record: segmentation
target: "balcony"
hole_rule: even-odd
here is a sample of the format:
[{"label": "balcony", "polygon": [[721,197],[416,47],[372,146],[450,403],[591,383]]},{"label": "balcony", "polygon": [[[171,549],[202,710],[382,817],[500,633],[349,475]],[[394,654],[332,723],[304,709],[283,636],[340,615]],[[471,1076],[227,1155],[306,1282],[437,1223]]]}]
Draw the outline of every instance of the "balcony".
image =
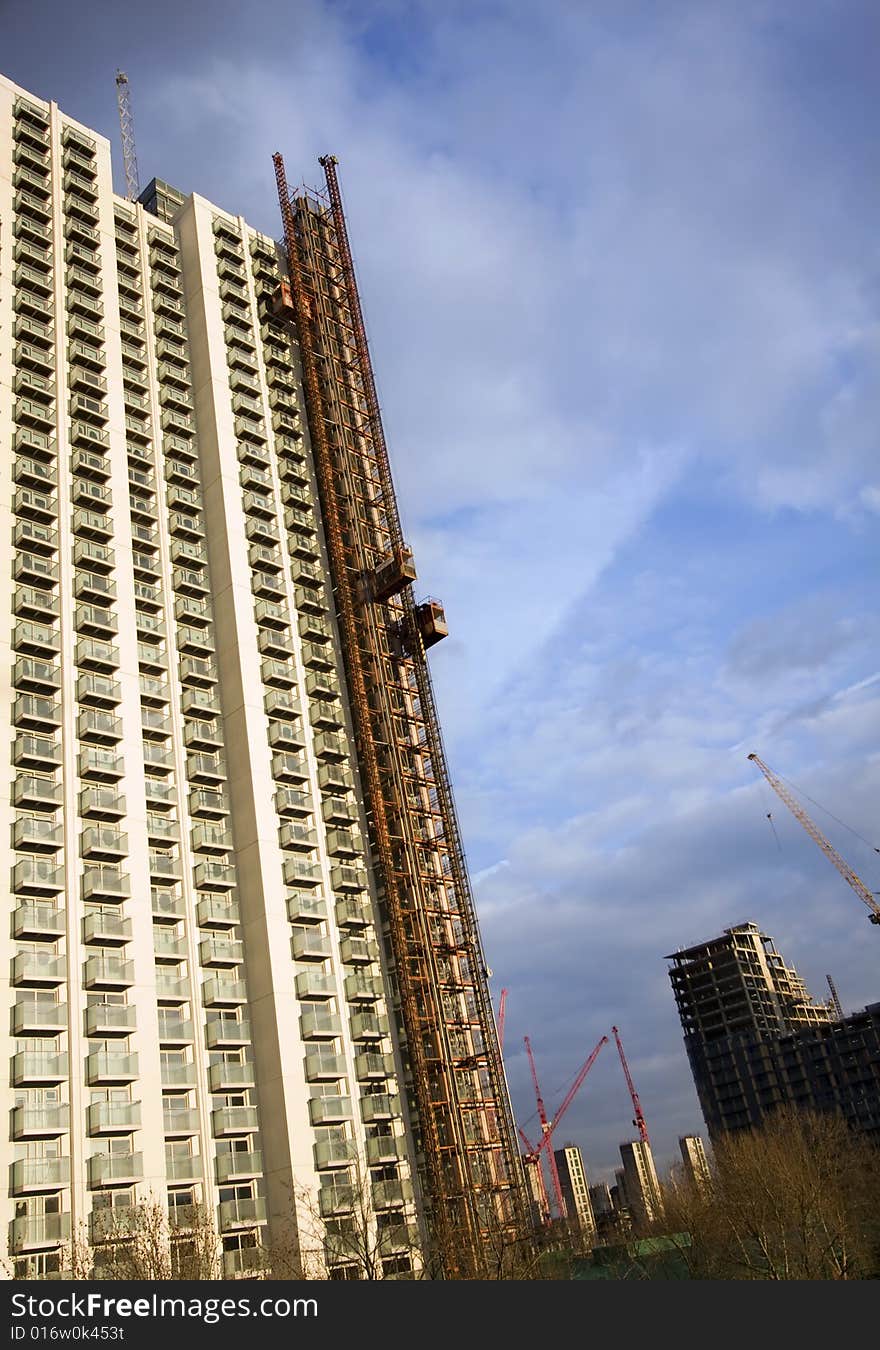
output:
[{"label": "balcony", "polygon": [[86,1061],[86,1081],[91,1087],[106,1084],[120,1084],[133,1081],[138,1077],[138,1056],[121,1051],[100,1051],[88,1055]]},{"label": "balcony", "polygon": [[64,842],[63,827],[52,819],[29,817],[23,817],[16,821],[13,833],[13,848],[30,852],[54,852],[61,848]]},{"label": "balcony", "polygon": [[350,1097],[344,1096],[320,1097],[316,1096],[309,1099],[309,1111],[310,1121],[313,1126],[341,1124],[353,1119],[352,1102]]},{"label": "balcony", "polygon": [[255,1072],[253,1064],[247,1063],[230,1063],[222,1062],[213,1064],[209,1068],[209,1088],[213,1092],[235,1091],[255,1086]]},{"label": "balcony", "polygon": [[13,526],[12,533],[12,542],[16,548],[21,548],[33,553],[54,553],[58,551],[58,531],[33,520],[17,520]]},{"label": "balcony", "polygon": [[377,1210],[386,1210],[392,1208],[402,1207],[413,1202],[413,1191],[412,1184],[409,1180],[401,1178],[393,1180],[380,1180],[373,1183],[372,1188],[373,1207]]},{"label": "balcony", "polygon": [[297,995],[302,1000],[319,999],[328,999],[336,997],[338,992],[335,977],[323,973],[317,969],[298,972],[295,982]]},{"label": "balcony", "polygon": [[92,956],[85,961],[83,981],[85,989],[106,989],[115,990],[129,987],[134,984],[134,963],[117,956]]},{"label": "balcony", "polygon": [[204,1159],[199,1154],[189,1154],[181,1156],[167,1157],[165,1162],[166,1178],[169,1182],[196,1181],[202,1181]]},{"label": "balcony", "polygon": [[128,874],[115,871],[108,867],[88,867],[83,875],[82,886],[82,896],[84,900],[105,900],[111,902],[121,901],[131,897],[131,886]]},{"label": "balcony", "polygon": [[131,1005],[108,1003],[93,1003],[86,1008],[86,1035],[103,1038],[115,1035],[127,1035],[137,1028],[136,1008]]},{"label": "balcony", "polygon": [[257,1108],[252,1106],[235,1106],[222,1108],[212,1111],[212,1129],[214,1137],[219,1138],[238,1134],[251,1133],[259,1128]]},{"label": "balcony", "polygon": [[143,1157],[141,1153],[94,1155],[88,1159],[89,1183],[91,1188],[134,1183],[143,1179]]},{"label": "balcony", "polygon": [[[117,599],[117,590],[116,583],[109,577],[96,573],[81,570],[77,572],[75,580],[74,593],[76,597],[91,604],[108,605]],[[112,631],[116,631],[115,623]]]},{"label": "balcony", "polygon": [[141,1127],[141,1104],[138,1100],[134,1102],[116,1101],[102,1101],[90,1104],[87,1109],[87,1127],[89,1135],[95,1136],[128,1133]]},{"label": "balcony", "polygon": [[56,625],[38,623],[28,620],[21,620],[16,623],[13,635],[13,644],[16,652],[50,659],[60,651],[60,633]]},{"label": "balcony", "polygon": [[404,1158],[405,1154],[403,1140],[393,1135],[389,1134],[369,1137],[366,1142],[366,1156],[369,1166],[394,1163]]},{"label": "balcony", "polygon": [[128,836],[111,827],[86,827],[81,836],[81,854],[84,858],[111,861],[119,860],[128,854]]},{"label": "balcony", "polygon": [[157,970],[156,983],[157,999],[160,1001],[180,1005],[188,1001],[191,995],[190,987],[188,979],[164,974]]},{"label": "balcony", "polygon": [[323,1183],[318,1192],[318,1206],[319,1214],[324,1218],[330,1218],[335,1215],[349,1214],[354,1210],[357,1197],[356,1191],[353,1185],[349,1183],[341,1183],[337,1185]]},{"label": "balcony", "polygon": [[291,922],[311,924],[322,922],[327,919],[327,909],[325,899],[314,892],[302,891],[293,891],[288,894],[287,903],[288,916]]},{"label": "balcony", "polygon": [[290,663],[289,653],[287,659],[281,660],[266,657],[261,663],[261,672],[264,683],[282,689],[293,689],[297,683],[295,671]]},{"label": "balcony", "polygon": [[310,706],[309,713],[312,725],[322,731],[336,732],[343,727],[344,723],[341,707],[337,704],[322,700],[313,702]]},{"label": "balcony", "polygon": [[254,1246],[223,1251],[223,1279],[233,1279],[251,1274],[268,1267],[269,1263],[268,1255],[260,1246]]},{"label": "balcony", "polygon": [[[224,793],[206,789],[196,789],[190,792],[189,798],[190,812],[195,818],[219,819],[228,815],[228,804]],[[187,691],[184,695],[184,703],[188,694],[195,691]]]},{"label": "balcony", "polygon": [[342,797],[326,797],[322,803],[322,814],[325,821],[328,825],[342,824],[347,825],[352,824],[356,819],[356,809],[354,805],[349,799]]},{"label": "balcony", "polygon": [[344,982],[346,1000],[350,1002],[369,1001],[379,1000],[383,994],[381,977],[363,974],[359,972],[347,976]]},{"label": "balcony", "polygon": [[263,656],[283,660],[291,656],[293,651],[290,635],[288,629],[272,629],[264,627],[259,629],[257,643],[258,649]]},{"label": "balcony", "polygon": [[363,1053],[355,1056],[355,1071],[358,1081],[367,1081],[385,1079],[394,1074],[393,1058],[390,1054],[376,1053]]},{"label": "balcony", "polygon": [[118,743],[122,738],[122,719],[105,710],[90,708],[80,711],[77,721],[77,733],[81,741],[87,741],[110,745]]},{"label": "balcony", "polygon": [[307,886],[320,886],[322,879],[320,864],[296,858],[286,858],[283,867],[284,878],[287,884],[298,887]]},{"label": "balcony", "polygon": [[71,1217],[69,1213],[36,1215],[12,1219],[9,1247],[11,1255],[61,1244],[70,1240],[71,1232]]},{"label": "balcony", "polygon": [[[279,788],[275,795],[275,806],[278,813],[284,816],[310,816],[314,808],[314,804],[309,793],[295,788]],[[313,843],[310,847],[316,847]]]},{"label": "balcony", "polygon": [[195,1036],[195,1028],[193,1022],[176,1013],[161,1009],[159,1013],[159,1039],[164,1045],[187,1044],[193,1041]]},{"label": "balcony", "polygon": [[338,1167],[348,1166],[356,1159],[357,1147],[355,1141],[346,1139],[332,1139],[316,1142],[313,1147],[315,1167],[320,1170]]},{"label": "balcony", "polygon": [[66,959],[47,951],[20,952],[14,957],[12,965],[12,982],[14,986],[31,985],[46,987],[56,987],[66,981]]},{"label": "balcony", "polygon": [[308,960],[323,961],[329,959],[331,955],[331,945],[328,937],[312,930],[296,930],[292,936],[292,950],[295,960]]},{"label": "balcony", "polygon": [[159,884],[166,884],[182,880],[182,865],[180,860],[171,854],[151,849],[149,857],[149,867],[151,880]]},{"label": "balcony", "polygon": [[50,860],[24,858],[16,864],[13,870],[13,891],[19,894],[45,896],[57,895],[64,890],[65,882],[64,869],[57,866]]},{"label": "balcony", "polygon": [[55,1105],[44,1105],[40,1107],[31,1107],[24,1105],[17,1106],[13,1109],[12,1126],[12,1138],[17,1141],[32,1139],[58,1137],[69,1129],[69,1107],[66,1103]]},{"label": "balcony", "polygon": [[153,887],[151,891],[151,912],[154,920],[172,922],[184,917],[185,910],[182,898],[173,889],[165,890]]},{"label": "balcony", "polygon": [[258,1150],[237,1152],[219,1153],[216,1158],[216,1172],[218,1184],[222,1185],[235,1180],[261,1176],[263,1169],[262,1153]]},{"label": "balcony", "polygon": [[352,830],[332,829],[327,832],[327,843],[328,851],[337,856],[350,858],[355,857],[362,852],[362,842],[359,834]]},{"label": "balcony", "polygon": [[244,981],[231,979],[226,980],[218,978],[206,981],[203,985],[203,998],[205,1005],[209,1007],[232,1006],[240,1006],[247,1003],[247,993]]},{"label": "balcony", "polygon": [[163,1113],[163,1126],[165,1137],[190,1137],[199,1133],[201,1127],[199,1111],[195,1109],[183,1107],[175,1109],[166,1108]]},{"label": "balcony", "polygon": [[237,900],[230,897],[218,895],[208,895],[197,903],[197,922],[200,927],[232,927],[240,921],[240,914]]},{"label": "balcony", "polygon": [[307,1054],[305,1058],[305,1072],[307,1081],[312,1082],[324,1080],[335,1081],[345,1076],[347,1071],[345,1057],[327,1049],[322,1048]]},{"label": "balcony", "polygon": [[196,1067],[194,1063],[171,1063],[163,1062],[161,1066],[161,1080],[163,1088],[190,1088],[196,1085]]},{"label": "balcony", "polygon": [[235,866],[213,861],[206,861],[198,863],[194,870],[195,883],[198,888],[210,890],[230,890],[234,888],[236,883]]},{"label": "balcony", "polygon": [[14,782],[13,799],[14,804],[23,808],[44,811],[54,811],[62,802],[62,786],[53,779],[41,778],[29,775],[17,775]]},{"label": "balcony", "polygon": [[66,933],[66,920],[65,911],[50,903],[31,903],[25,902],[17,906],[13,912],[13,936],[18,940],[39,940],[54,941]]},{"label": "balcony", "polygon": [[14,1055],[12,1063],[12,1081],[14,1086],[42,1086],[58,1084],[68,1077],[68,1058],[66,1053],[58,1054],[53,1051],[27,1051]]},{"label": "balcony", "polygon": [[329,644],[323,646],[307,641],[303,643],[303,658],[304,664],[314,670],[323,670],[329,672],[335,670],[335,663],[332,648]]},{"label": "balcony", "polygon": [[124,762],[122,757],[117,755],[111,750],[102,749],[94,747],[86,747],[81,750],[79,756],[79,773],[82,778],[92,780],[107,781],[122,779],[124,771]]},{"label": "balcony", "polygon": [[106,674],[113,674],[119,669],[119,655],[118,648],[112,643],[90,638],[82,638],[77,642],[75,650],[75,664],[82,669],[95,671]]},{"label": "balcony", "polygon": [[208,1022],[206,1029],[206,1044],[209,1049],[220,1049],[242,1047],[251,1043],[251,1032],[250,1023],[246,1020],[233,1020],[227,1015]]},{"label": "balcony", "polygon": [[42,694],[50,694],[60,688],[61,682],[60,666],[49,661],[22,657],[16,660],[13,672],[13,683],[17,689],[25,689]]},{"label": "balcony", "polygon": [[52,771],[61,764],[61,748],[59,743],[52,738],[32,735],[16,737],[13,749],[13,762],[17,767],[48,771]]},{"label": "balcony", "polygon": [[331,871],[331,883],[334,891],[359,891],[366,890],[367,884],[366,872],[361,868],[342,864],[333,867]]},{"label": "balcony", "polygon": [[309,768],[307,758],[303,755],[288,753],[275,753],[272,758],[272,773],[276,781],[299,783],[307,782],[309,777]]},{"label": "balcony", "polygon": [[342,1034],[342,1026],[340,1017],[336,1014],[320,1009],[309,1009],[302,1012],[300,1018],[301,1037],[306,1041],[334,1040]]},{"label": "balcony", "polygon": [[81,791],[79,799],[80,813],[83,817],[112,820],[122,818],[126,812],[126,800],[116,787],[108,787],[92,786]]},{"label": "balcony", "polygon": [[[13,1022],[14,1034],[30,1036],[51,1035],[67,1028],[68,1009],[64,1004],[38,1001],[34,996],[25,994],[21,1000],[16,1002],[13,1007]],[[66,1071],[61,1077],[66,1076]]]},{"label": "balcony", "polygon": [[244,958],[243,944],[239,941],[222,938],[209,938],[201,941],[199,945],[200,962],[202,966],[209,967],[235,966],[240,964]]},{"label": "balcony", "polygon": [[346,964],[371,964],[377,962],[379,954],[377,946],[372,940],[361,937],[346,936],[342,940],[340,948],[341,959]]},{"label": "balcony", "polygon": [[360,1099],[360,1114],[367,1126],[377,1120],[390,1120],[401,1114],[401,1099],[388,1092],[372,1092]]},{"label": "balcony", "polygon": [[166,931],[160,928],[155,928],[153,939],[154,954],[156,961],[168,960],[176,964],[187,956],[187,946],[186,939],[178,934]]},{"label": "balcony", "polygon": [[212,721],[200,721],[186,721],[184,728],[184,741],[187,748],[194,750],[202,750],[212,753],[223,748],[223,735],[216,723]]},{"label": "balcony", "polygon": [[218,1208],[219,1226],[220,1231],[224,1232],[237,1227],[245,1227],[266,1221],[266,1212],[265,1201],[260,1197],[251,1197],[237,1199],[221,1202]]}]

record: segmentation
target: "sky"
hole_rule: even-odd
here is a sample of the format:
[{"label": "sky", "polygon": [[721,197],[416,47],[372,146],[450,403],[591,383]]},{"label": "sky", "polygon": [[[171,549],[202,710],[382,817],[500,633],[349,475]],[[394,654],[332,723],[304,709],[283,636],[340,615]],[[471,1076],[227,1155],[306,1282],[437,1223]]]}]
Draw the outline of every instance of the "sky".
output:
[{"label": "sky", "polygon": [[[319,153],[336,153],[406,534],[415,549],[420,592],[443,598],[452,633],[430,656],[496,1001],[509,988],[505,1056],[517,1119],[534,1132],[534,1100],[521,1038],[530,1035],[550,1113],[596,1041],[619,1025],[661,1169],[676,1156],[678,1134],[704,1131],[663,957],[751,917],[823,999],[831,972],[847,1010],[880,999],[880,937],[863,906],[746,759],[752,750],[797,787],[816,821],[872,890],[879,890],[880,654],[878,613],[880,262],[875,90],[880,8],[869,0],[545,0],[275,0],[65,4],[0,0],[0,71],[113,139],[118,187],[123,187],[113,75],[119,66],[129,75],[142,184],[157,175],[281,235],[270,155],[282,150],[290,182],[320,183]],[[610,1179],[633,1114],[613,1044],[604,1048],[559,1131],[581,1147],[591,1179]]]}]

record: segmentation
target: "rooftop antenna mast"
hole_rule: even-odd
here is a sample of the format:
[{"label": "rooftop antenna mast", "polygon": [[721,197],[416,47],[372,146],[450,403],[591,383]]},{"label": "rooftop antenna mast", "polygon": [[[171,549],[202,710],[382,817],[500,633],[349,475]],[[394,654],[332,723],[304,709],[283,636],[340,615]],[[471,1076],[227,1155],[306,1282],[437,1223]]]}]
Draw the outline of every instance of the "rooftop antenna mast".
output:
[{"label": "rooftop antenna mast", "polygon": [[123,71],[117,69],[116,77],[117,98],[121,131],[127,199],[132,202],[138,198],[140,190],[128,77]]}]

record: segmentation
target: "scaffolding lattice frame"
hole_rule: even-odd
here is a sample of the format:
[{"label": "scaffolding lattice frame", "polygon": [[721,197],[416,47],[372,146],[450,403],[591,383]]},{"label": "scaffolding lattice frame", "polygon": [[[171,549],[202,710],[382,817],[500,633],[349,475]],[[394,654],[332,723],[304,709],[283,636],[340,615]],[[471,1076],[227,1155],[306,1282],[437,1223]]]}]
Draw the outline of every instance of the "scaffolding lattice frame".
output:
[{"label": "scaffolding lattice frame", "polygon": [[274,158],[308,417],[355,728],[356,747],[367,801],[369,834],[400,1004],[420,1148],[420,1175],[433,1250],[427,1254],[446,1277],[478,1278],[528,1243],[524,1179],[487,981],[488,976],[460,835],[427,660],[409,577],[404,567],[390,595],[376,586],[376,569],[407,558],[333,156],[322,158],[328,192],[324,201],[310,193],[291,198],[281,155]]}]

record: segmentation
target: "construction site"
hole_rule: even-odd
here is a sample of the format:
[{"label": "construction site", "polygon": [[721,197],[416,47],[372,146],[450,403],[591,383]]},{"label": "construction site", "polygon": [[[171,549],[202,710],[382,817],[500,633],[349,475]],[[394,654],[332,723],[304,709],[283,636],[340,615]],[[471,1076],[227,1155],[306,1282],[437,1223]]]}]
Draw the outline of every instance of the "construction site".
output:
[{"label": "construction site", "polygon": [[[2,804],[9,893],[8,996],[9,1260],[14,1279],[69,1275],[75,1234],[86,1231],[90,1272],[108,1268],[135,1233],[135,1215],[158,1198],[171,1273],[194,1244],[195,1215],[208,1215],[222,1278],[264,1278],[285,1243],[300,1278],[518,1278],[544,1250],[595,1251],[663,1228],[666,1179],[658,1178],[646,1116],[618,1026],[607,1027],[559,1094],[544,1094],[531,1036],[523,1042],[536,1109],[517,1122],[504,1057],[509,988],[494,1001],[439,720],[428,655],[450,632],[442,602],[416,592],[420,576],[400,518],[335,156],[321,156],[322,186],[291,187],[281,153],[273,155],[281,239],[157,178],[141,188],[127,76],[116,73],[126,193],[113,193],[109,141],[8,80],[0,81],[0,264],[4,385],[15,392],[0,408],[11,471],[0,484],[8,516],[5,614],[13,689],[6,715],[14,765]],[[665,957],[709,1139],[757,1127],[783,1103],[842,1114],[857,1131],[880,1138],[880,1004],[846,1017],[830,975],[828,1001],[818,1003],[757,923],[747,921]],[[631,1110],[613,1180],[591,1180],[582,1149],[562,1129],[603,1051],[616,1058]],[[879,925],[880,904],[777,773],[752,753],[754,766]],[[712,1186],[712,1167],[700,1135],[682,1134],[675,1174],[697,1190]]]}]

